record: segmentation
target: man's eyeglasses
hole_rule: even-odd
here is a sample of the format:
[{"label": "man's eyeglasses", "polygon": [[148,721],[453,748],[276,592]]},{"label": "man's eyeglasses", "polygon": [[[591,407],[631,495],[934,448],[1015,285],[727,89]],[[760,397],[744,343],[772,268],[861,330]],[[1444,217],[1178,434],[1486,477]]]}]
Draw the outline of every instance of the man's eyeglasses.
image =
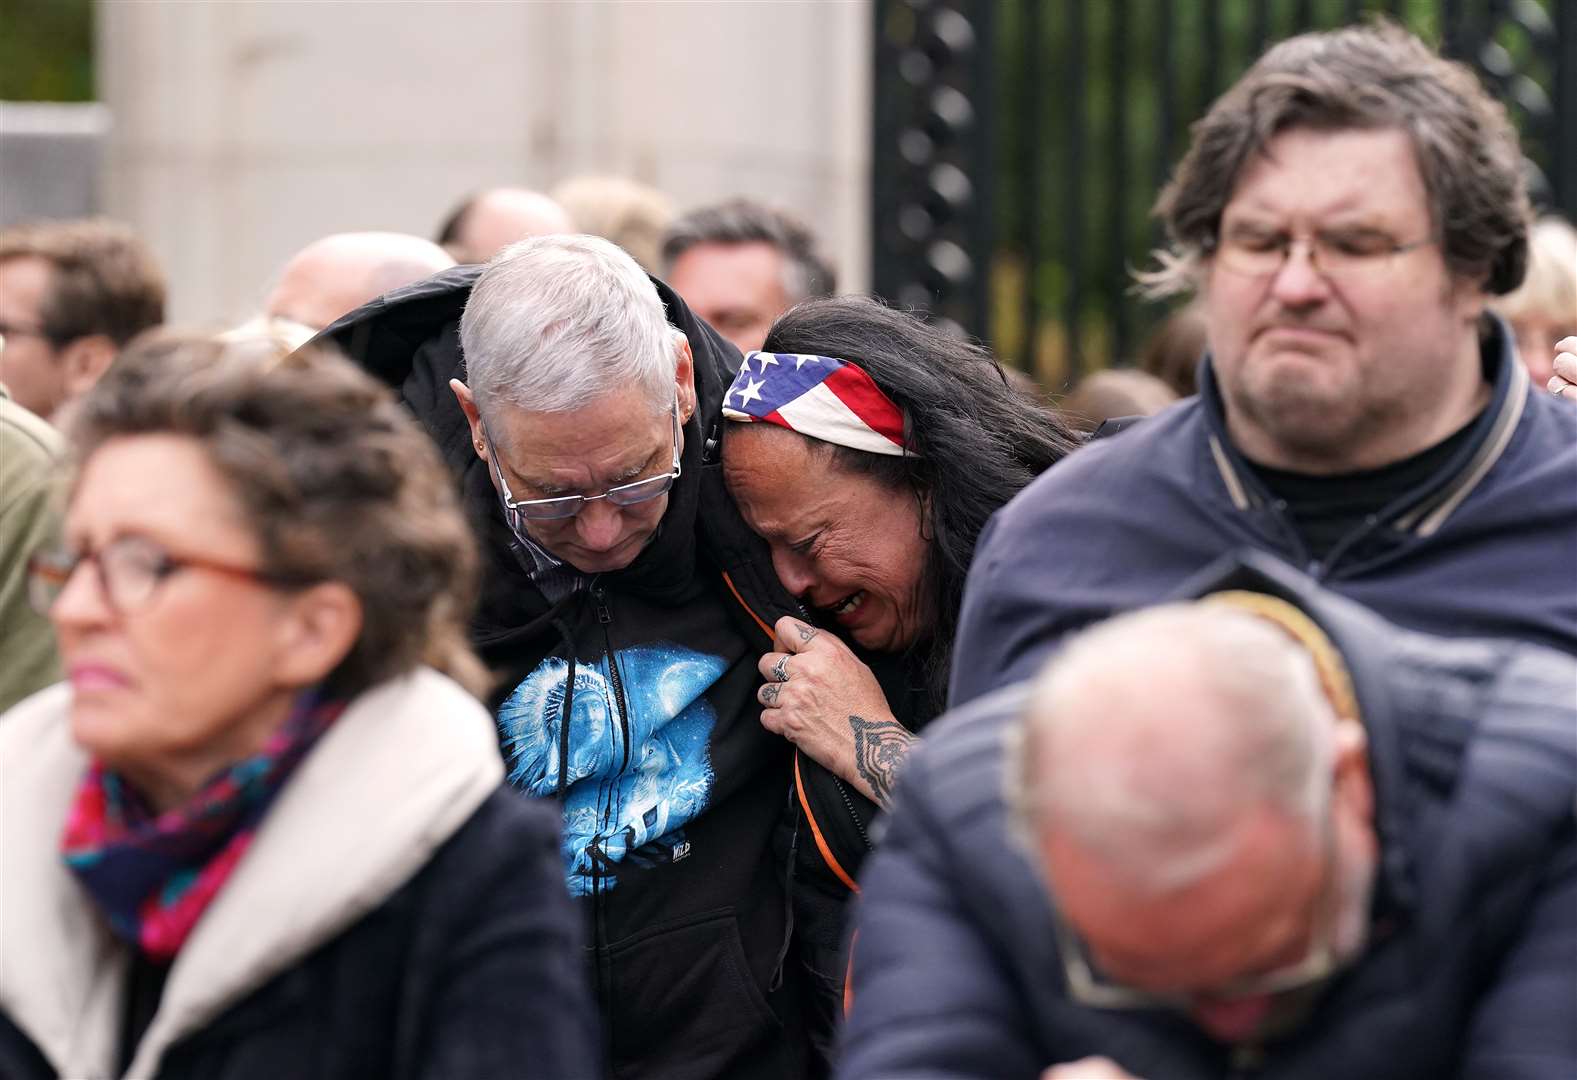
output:
[{"label": "man's eyeglasses", "polygon": [[1308,952],[1301,960],[1281,968],[1195,992],[1157,993],[1130,987],[1108,977],[1094,961],[1077,933],[1053,904],[1053,918],[1058,948],[1070,999],[1080,1004],[1097,1009],[1167,1009],[1187,1011],[1199,997],[1222,1001],[1283,994],[1316,986],[1333,976],[1345,963],[1336,943],[1338,879],[1333,835],[1327,837],[1323,887],[1315,903],[1316,928]]},{"label": "man's eyeglasses", "polygon": [[1295,248],[1303,247],[1314,270],[1327,278],[1350,280],[1376,276],[1384,272],[1397,256],[1436,243],[1432,237],[1402,244],[1382,231],[1365,228],[1325,230],[1299,236],[1280,231],[1239,225],[1227,228],[1208,251],[1227,270],[1247,276],[1267,276],[1277,273],[1290,259]]},{"label": "man's eyeglasses", "polygon": [[96,552],[76,552],[63,548],[48,549],[32,556],[28,564],[30,605],[41,615],[47,615],[81,564],[90,563],[97,572],[99,586],[111,609],[119,616],[134,614],[147,606],[165,580],[186,568],[199,569],[279,588],[300,587],[311,583],[302,577],[267,573],[254,568],[194,556],[174,555],[147,537],[126,534],[111,541]]},{"label": "man's eyeglasses", "polygon": [[518,500],[514,498],[504,477],[490,435],[484,431],[490,461],[498,481],[503,504],[508,511],[530,520],[558,520],[575,517],[588,502],[606,499],[615,506],[626,507],[650,500],[669,492],[681,473],[679,430],[676,401],[671,410],[673,450],[671,470],[656,476],[615,486],[598,495],[588,496],[575,495],[540,499]]}]

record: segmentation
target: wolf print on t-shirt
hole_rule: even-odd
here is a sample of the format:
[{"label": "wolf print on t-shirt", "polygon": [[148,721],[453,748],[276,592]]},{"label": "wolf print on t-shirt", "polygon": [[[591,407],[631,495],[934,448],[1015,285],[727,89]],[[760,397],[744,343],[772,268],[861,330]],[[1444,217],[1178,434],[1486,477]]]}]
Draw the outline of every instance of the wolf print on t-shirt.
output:
[{"label": "wolf print on t-shirt", "polygon": [[[643,866],[675,861],[689,853],[682,829],[708,805],[714,778],[708,747],[717,714],[703,694],[725,671],[724,660],[673,645],[657,644],[622,650],[616,654],[626,716],[621,710],[606,654],[593,663],[576,663],[565,772],[563,848],[568,888],[573,895],[588,895],[600,879],[602,890],[615,886],[614,866],[627,860]],[[521,682],[501,706],[498,717],[511,784],[535,796],[552,798],[559,792],[561,729],[569,665],[562,659],[551,656]]]}]

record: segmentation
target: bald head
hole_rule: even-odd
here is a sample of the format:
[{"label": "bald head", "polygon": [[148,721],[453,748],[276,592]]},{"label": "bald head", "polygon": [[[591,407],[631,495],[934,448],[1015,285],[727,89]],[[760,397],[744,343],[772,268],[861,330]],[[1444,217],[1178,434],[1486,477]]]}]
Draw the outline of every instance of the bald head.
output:
[{"label": "bald head", "polygon": [[289,320],[319,331],[336,319],[384,293],[425,278],[455,265],[455,260],[435,244],[419,237],[399,233],[366,232],[334,234],[309,244],[287,262],[265,304],[265,316]]},{"label": "bald head", "polygon": [[1335,719],[1309,653],[1283,630],[1259,616],[1212,602],[1163,606],[1112,620],[1074,638],[1037,681],[1025,722],[1020,781],[1031,832],[1058,833],[1113,865],[1168,885],[1206,870],[1241,817],[1264,808],[1313,826],[1328,791]]},{"label": "bald head", "polygon": [[486,262],[501,249],[516,241],[538,236],[572,233],[576,231],[570,217],[560,204],[545,194],[527,189],[505,187],[492,189],[472,197],[456,209],[440,231],[439,242],[458,262],[466,264]]}]

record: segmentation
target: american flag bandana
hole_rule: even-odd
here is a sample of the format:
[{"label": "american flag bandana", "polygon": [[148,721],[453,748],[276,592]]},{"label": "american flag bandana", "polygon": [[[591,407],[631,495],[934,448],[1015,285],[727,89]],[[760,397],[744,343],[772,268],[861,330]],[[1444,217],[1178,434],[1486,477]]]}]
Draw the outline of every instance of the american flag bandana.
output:
[{"label": "american flag bandana", "polygon": [[769,422],[822,441],[867,452],[895,456],[912,455],[905,447],[903,412],[861,368],[848,361],[825,356],[753,351],[746,353],[739,372],[725,396],[722,413],[726,419],[744,422]]}]

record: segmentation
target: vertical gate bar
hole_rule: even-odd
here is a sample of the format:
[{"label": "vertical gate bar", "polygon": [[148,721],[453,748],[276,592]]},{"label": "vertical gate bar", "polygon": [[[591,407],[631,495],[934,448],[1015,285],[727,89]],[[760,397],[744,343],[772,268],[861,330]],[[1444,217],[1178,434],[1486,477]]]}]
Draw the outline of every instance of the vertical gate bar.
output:
[{"label": "vertical gate bar", "polygon": [[1126,32],[1129,13],[1129,0],[1110,0],[1110,56],[1109,69],[1111,112],[1109,137],[1111,141],[1110,175],[1103,186],[1109,194],[1109,233],[1105,247],[1109,250],[1108,304],[1113,323],[1111,360],[1127,360],[1130,324],[1125,280],[1129,242],[1127,229],[1128,161],[1128,36]]},{"label": "vertical gate bar", "polygon": [[1360,17],[1363,5],[1361,0],[1345,0],[1344,4],[1343,13],[1344,22],[1348,24],[1356,23]]},{"label": "vertical gate bar", "polygon": [[1312,0],[1297,0],[1294,11],[1294,17],[1298,32],[1303,32],[1313,27],[1315,22]]},{"label": "vertical gate bar", "polygon": [[1555,0],[1553,17],[1554,27],[1551,62],[1554,73],[1554,121],[1552,131],[1552,169],[1553,195],[1556,205],[1568,220],[1577,220],[1577,140],[1562,135],[1577,128],[1577,0]]},{"label": "vertical gate bar", "polygon": [[1159,0],[1156,41],[1159,58],[1158,68],[1160,72],[1158,107],[1159,138],[1156,143],[1159,148],[1156,165],[1156,189],[1160,188],[1166,181],[1172,164],[1176,142],[1175,128],[1177,119],[1176,104],[1178,89],[1178,75],[1175,44],[1175,0]]},{"label": "vertical gate bar", "polygon": [[1207,0],[1203,5],[1203,35],[1202,50],[1199,56],[1198,89],[1193,115],[1203,115],[1216,95],[1223,68],[1221,13],[1219,0]]},{"label": "vertical gate bar", "polygon": [[889,130],[888,81],[893,67],[885,36],[889,0],[876,0],[872,8],[874,61],[871,74],[871,96],[873,108],[872,139],[873,151],[870,192],[871,287],[874,294],[895,299],[898,281],[888,249],[887,216],[891,209],[890,176],[895,161],[890,149],[892,134]]},{"label": "vertical gate bar", "polygon": [[987,2],[960,5],[973,24],[975,45],[971,58],[970,88],[976,107],[974,177],[974,219],[966,234],[966,248],[975,268],[969,301],[974,315],[965,329],[982,340],[989,342],[991,330],[991,274],[996,254],[994,230],[994,186],[991,180],[996,174],[995,138],[999,79],[991,56],[996,37],[995,23],[996,3]]},{"label": "vertical gate bar", "polygon": [[1024,0],[1024,37],[1021,57],[1024,129],[1021,133],[1025,167],[1021,176],[1021,206],[1025,264],[1023,318],[1025,338],[1022,348],[1024,368],[1033,377],[1038,375],[1042,307],[1037,285],[1043,253],[1040,237],[1043,216],[1041,212],[1043,144],[1046,134],[1043,130],[1044,119],[1041,105],[1043,98],[1039,75],[1042,52],[1045,48],[1042,14],[1043,0]]},{"label": "vertical gate bar", "polygon": [[1443,0],[1440,6],[1441,40],[1441,51],[1447,56],[1462,56],[1461,49],[1463,39],[1463,14],[1460,0]]},{"label": "vertical gate bar", "polygon": [[1251,13],[1251,61],[1264,51],[1269,37],[1269,0],[1255,0]]},{"label": "vertical gate bar", "polygon": [[1065,6],[1065,100],[1070,111],[1069,156],[1065,171],[1064,214],[1066,277],[1067,285],[1063,310],[1067,344],[1068,373],[1075,381],[1083,371],[1082,343],[1080,337],[1080,317],[1083,301],[1083,242],[1084,214],[1083,195],[1088,125],[1086,119],[1087,99],[1084,49],[1086,34],[1084,0],[1072,0]]}]

